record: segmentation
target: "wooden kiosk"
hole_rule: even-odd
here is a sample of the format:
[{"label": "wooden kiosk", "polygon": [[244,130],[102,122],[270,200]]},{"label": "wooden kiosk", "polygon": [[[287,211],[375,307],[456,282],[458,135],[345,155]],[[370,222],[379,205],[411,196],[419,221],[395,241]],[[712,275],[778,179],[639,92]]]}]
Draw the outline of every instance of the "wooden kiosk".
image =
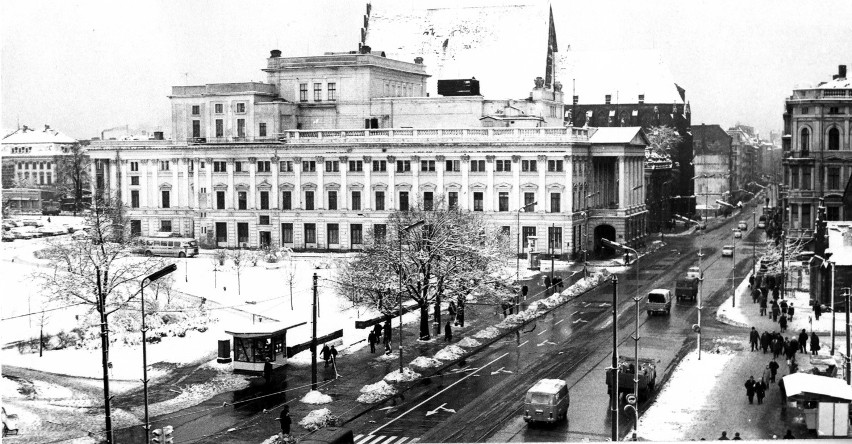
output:
[{"label": "wooden kiosk", "polygon": [[233,337],[233,366],[235,371],[240,372],[262,373],[267,359],[271,361],[274,367],[285,365],[287,360],[286,351],[286,336],[287,330],[307,324],[303,322],[288,326],[279,322],[257,322],[259,323],[240,325],[224,331]]}]

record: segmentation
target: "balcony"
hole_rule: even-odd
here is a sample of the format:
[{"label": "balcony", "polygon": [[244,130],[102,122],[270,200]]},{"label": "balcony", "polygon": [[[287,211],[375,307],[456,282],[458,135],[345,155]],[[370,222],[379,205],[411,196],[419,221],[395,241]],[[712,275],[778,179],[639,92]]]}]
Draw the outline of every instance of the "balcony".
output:
[{"label": "balcony", "polygon": [[495,138],[506,139],[526,139],[564,141],[587,141],[589,136],[589,130],[585,128],[542,127],[538,128],[474,128],[452,129],[372,129],[328,130],[295,130],[287,131],[281,134],[281,140],[292,143],[322,143],[328,141],[377,141],[385,139],[418,141],[435,140],[456,140],[491,139]]}]

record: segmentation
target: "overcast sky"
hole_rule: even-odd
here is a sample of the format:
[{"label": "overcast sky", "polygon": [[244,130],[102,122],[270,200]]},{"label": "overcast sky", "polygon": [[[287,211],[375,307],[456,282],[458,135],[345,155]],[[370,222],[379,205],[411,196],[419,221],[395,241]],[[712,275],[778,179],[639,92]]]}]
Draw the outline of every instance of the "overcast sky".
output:
[{"label": "overcast sky", "polygon": [[[76,138],[90,138],[110,127],[169,127],[170,114],[167,96],[172,85],[266,80],[262,69],[270,49],[279,48],[287,56],[357,49],[364,1],[171,1],[71,1],[3,0],[0,4],[0,25],[2,29],[2,58],[0,62],[2,128],[14,130],[19,123],[39,127],[46,123]],[[831,79],[839,64],[852,65],[852,1],[717,0],[713,1],[557,0],[553,4],[560,51],[569,45],[576,50],[658,49],[670,66],[675,81],[684,88],[693,111],[693,123],[719,123],[726,127],[738,122],[755,126],[764,135],[781,128],[784,99],[794,87]]]}]

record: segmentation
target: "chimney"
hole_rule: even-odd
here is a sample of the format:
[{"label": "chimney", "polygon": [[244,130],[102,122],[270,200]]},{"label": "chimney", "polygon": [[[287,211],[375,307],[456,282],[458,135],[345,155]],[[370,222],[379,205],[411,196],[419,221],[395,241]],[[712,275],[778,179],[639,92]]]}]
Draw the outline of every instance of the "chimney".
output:
[{"label": "chimney", "polygon": [[44,132],[46,132],[50,130],[50,126],[47,124],[44,125],[45,129],[44,127]]},{"label": "chimney", "polygon": [[27,125],[23,125],[23,131],[25,132],[29,130],[28,126]]},{"label": "chimney", "polygon": [[838,78],[841,78],[845,79],[847,74],[847,66],[845,65],[839,65],[838,70]]},{"label": "chimney", "polygon": [[164,140],[164,132],[162,131],[154,131],[154,140]]},{"label": "chimney", "polygon": [[414,59],[414,63],[417,64],[423,64],[423,58],[421,57],[417,57]]},{"label": "chimney", "polygon": [[367,45],[364,45],[360,47],[360,53],[363,54],[370,54],[371,52],[371,47]]},{"label": "chimney", "polygon": [[282,52],[279,50],[275,49],[270,51],[270,58],[276,58],[281,57]]}]

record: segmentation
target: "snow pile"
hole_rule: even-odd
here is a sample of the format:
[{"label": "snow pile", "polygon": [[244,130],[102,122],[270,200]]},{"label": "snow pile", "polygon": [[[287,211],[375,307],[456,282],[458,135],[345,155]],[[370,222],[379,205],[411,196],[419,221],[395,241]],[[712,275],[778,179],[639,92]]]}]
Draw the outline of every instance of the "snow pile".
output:
[{"label": "snow pile", "polygon": [[307,393],[300,401],[307,404],[324,404],[331,403],[332,399],[329,395],[323,394],[317,390],[312,390]]},{"label": "snow pile", "polygon": [[480,346],[482,344],[480,342],[476,340],[471,338],[465,337],[456,344],[457,345],[461,347],[469,348],[476,347]]},{"label": "snow pile", "polygon": [[328,408],[324,408],[322,409],[314,410],[309,413],[298,423],[308,431],[314,431],[327,426],[328,425],[332,425],[336,423],[338,419],[336,416],[332,415]]},{"label": "snow pile", "polygon": [[540,302],[546,309],[551,309],[562,303],[567,299],[557,294],[549,297],[540,301]]},{"label": "snow pile", "polygon": [[409,382],[418,379],[422,375],[415,372],[411,369],[405,366],[401,375],[398,369],[386,375],[383,380],[388,383],[394,383]]},{"label": "snow pile", "polygon": [[479,331],[473,335],[474,338],[481,339],[491,339],[496,337],[501,333],[496,327],[491,326]]},{"label": "snow pile", "polygon": [[731,354],[745,349],[743,340],[739,338],[733,337],[727,337],[723,338],[715,338],[713,341],[713,346],[716,348],[710,353],[725,354]]},{"label": "snow pile", "polygon": [[384,381],[383,380],[373,384],[366,385],[360,389],[361,394],[357,399],[358,402],[370,404],[371,403],[376,403],[396,394],[397,393],[396,389]]},{"label": "snow pile", "polygon": [[419,356],[409,364],[413,367],[425,368],[438,367],[442,365],[442,362],[436,359],[426,357],[422,356]]},{"label": "snow pile", "polygon": [[465,350],[460,347],[456,345],[449,345],[436,353],[434,357],[440,360],[455,360],[461,358],[465,354]]},{"label": "snow pile", "polygon": [[[151,416],[155,416],[167,414],[183,409],[197,405],[207,400],[220,393],[243,389],[249,385],[249,381],[243,377],[238,375],[225,373],[218,373],[215,377],[209,380],[199,383],[188,385],[179,389],[183,390],[178,395],[171,399],[149,405],[149,411]],[[132,413],[141,416],[142,412],[142,407],[136,407],[131,409]]]},{"label": "snow pile", "polygon": [[388,361],[398,359],[398,355],[394,353],[389,353],[391,354],[382,354],[375,358],[378,361]]},{"label": "snow pile", "polygon": [[535,309],[528,309],[528,310],[521,312],[517,314],[507,316],[505,319],[496,325],[497,328],[512,328],[517,326],[537,317],[539,315]]}]

